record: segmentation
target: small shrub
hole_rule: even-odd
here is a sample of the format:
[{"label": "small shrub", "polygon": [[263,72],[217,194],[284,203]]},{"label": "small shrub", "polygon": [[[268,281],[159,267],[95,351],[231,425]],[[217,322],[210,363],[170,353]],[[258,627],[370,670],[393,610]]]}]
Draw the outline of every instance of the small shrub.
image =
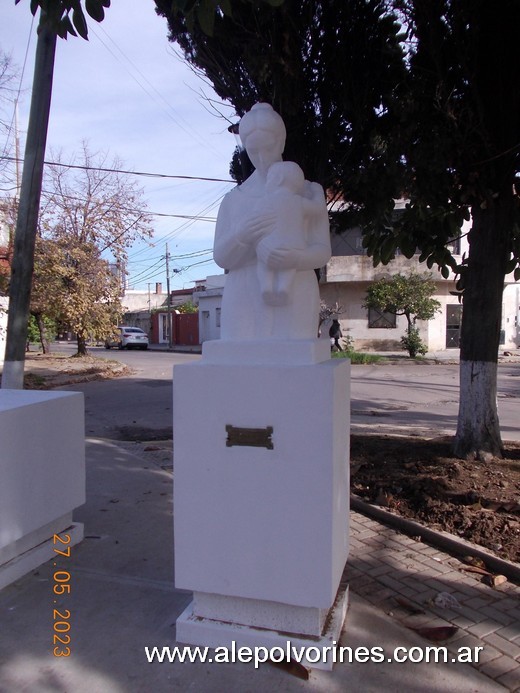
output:
[{"label": "small shrub", "polygon": [[410,358],[416,358],[417,354],[424,355],[428,352],[427,347],[420,337],[419,330],[415,327],[411,327],[406,334],[402,336],[401,341],[402,348],[407,351],[408,351]]}]

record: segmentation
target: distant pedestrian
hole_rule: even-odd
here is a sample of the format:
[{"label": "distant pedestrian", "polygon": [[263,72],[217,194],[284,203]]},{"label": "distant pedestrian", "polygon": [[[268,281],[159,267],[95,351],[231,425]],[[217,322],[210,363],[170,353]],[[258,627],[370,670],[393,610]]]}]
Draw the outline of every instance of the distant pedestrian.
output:
[{"label": "distant pedestrian", "polygon": [[333,350],[335,346],[339,351],[344,351],[339,342],[339,339],[343,337],[340,324],[337,319],[333,319],[332,325],[329,330],[329,334],[331,345],[331,350]]}]

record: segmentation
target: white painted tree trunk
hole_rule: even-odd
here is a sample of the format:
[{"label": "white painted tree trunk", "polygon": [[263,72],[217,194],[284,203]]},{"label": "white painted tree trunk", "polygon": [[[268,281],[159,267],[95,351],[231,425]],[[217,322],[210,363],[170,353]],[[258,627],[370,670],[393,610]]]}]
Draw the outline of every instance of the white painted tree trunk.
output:
[{"label": "white painted tree trunk", "polygon": [[497,366],[496,362],[476,361],[460,361],[460,400],[458,422],[456,437],[455,452],[465,457],[472,456],[483,459],[501,455],[502,443],[501,439],[497,407]]}]

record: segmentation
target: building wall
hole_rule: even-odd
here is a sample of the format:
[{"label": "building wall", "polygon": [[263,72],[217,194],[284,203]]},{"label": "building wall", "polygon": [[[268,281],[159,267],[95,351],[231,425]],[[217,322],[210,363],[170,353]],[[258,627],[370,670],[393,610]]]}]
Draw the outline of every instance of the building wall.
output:
[{"label": "building wall", "polygon": [[201,343],[212,340],[220,339],[220,317],[222,298],[225,282],[226,274],[218,275],[208,276],[203,291],[196,292],[199,308],[199,334]]},{"label": "building wall", "polygon": [[9,303],[9,298],[0,295],[0,365],[4,364],[5,352],[6,341],[7,327],[7,311]]},{"label": "building wall", "polygon": [[508,284],[504,288],[503,303],[502,326],[504,334],[504,348],[520,348],[520,282]]},{"label": "building wall", "polygon": [[[461,307],[457,297],[449,293],[455,290],[455,276],[444,279],[436,269],[428,270],[427,266],[418,262],[418,255],[409,260],[400,255],[386,266],[373,267],[371,258],[363,255],[332,256],[322,275],[320,290],[321,298],[329,305],[339,304],[341,312],[338,317],[344,334],[349,334],[354,340],[354,346],[358,349],[387,350],[401,350],[400,339],[407,329],[406,317],[398,316],[395,328],[369,328],[368,323],[368,311],[363,306],[368,286],[382,277],[401,273],[406,275],[412,270],[421,273],[430,273],[436,284],[437,290],[433,297],[441,303],[441,309],[431,321],[416,321],[419,331],[430,352],[458,347],[457,316],[460,321]],[[513,282],[510,274],[510,283],[506,284],[503,299],[501,348],[506,349],[520,348],[520,282]],[[336,251],[346,247],[345,243],[336,241]]]},{"label": "building wall", "polygon": [[124,313],[133,313],[147,310],[149,312],[164,305],[167,300],[167,294],[162,292],[160,285],[159,285],[154,292],[135,290],[126,290],[121,299]]}]

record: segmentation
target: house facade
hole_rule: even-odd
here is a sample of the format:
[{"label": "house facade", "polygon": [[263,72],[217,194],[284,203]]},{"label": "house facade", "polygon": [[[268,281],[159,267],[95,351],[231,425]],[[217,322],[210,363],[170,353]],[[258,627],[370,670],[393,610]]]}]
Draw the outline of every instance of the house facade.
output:
[{"label": "house facade", "polygon": [[[343,334],[353,338],[354,349],[383,351],[401,350],[400,340],[407,330],[406,318],[363,308],[368,286],[375,281],[400,273],[406,275],[413,271],[421,274],[428,273],[436,285],[435,299],[439,301],[441,308],[431,321],[416,321],[420,336],[430,352],[452,349],[460,347],[460,329],[462,314],[462,305],[451,292],[455,291],[456,278],[452,272],[446,280],[435,267],[429,270],[424,263],[419,263],[419,253],[409,259],[399,254],[388,264],[375,267],[362,245],[362,229],[354,228],[332,236],[332,258],[321,271],[320,288],[321,299],[329,306],[338,306],[338,316]],[[500,343],[503,349],[514,349],[520,347],[519,319],[520,315],[520,284],[510,274],[503,293],[502,327]],[[452,244],[451,250],[456,260],[461,261],[468,248],[465,231],[469,228],[462,228],[462,238]]]},{"label": "house facade", "polygon": [[194,313],[179,313],[176,307],[187,302],[195,302],[194,295],[197,287],[171,291],[169,305],[167,293],[162,293],[162,284],[156,284],[155,292],[131,290],[126,290],[121,300],[124,312],[123,323],[129,325],[143,329],[149,336],[150,343],[166,345],[170,342],[169,330],[172,329],[172,344],[176,346],[195,346],[199,344],[199,328],[198,315]]},{"label": "house facade", "polygon": [[[406,317],[381,313],[363,308],[368,286],[378,279],[400,273],[407,275],[412,271],[430,274],[437,287],[434,297],[440,304],[440,310],[431,321],[416,321],[420,336],[430,352],[458,349],[460,345],[460,330],[462,315],[462,305],[451,292],[455,291],[456,277],[451,273],[446,280],[435,267],[430,272],[424,263],[419,263],[419,253],[409,259],[399,254],[389,264],[375,267],[362,245],[362,233],[358,227],[331,236],[332,258],[321,271],[320,286],[320,298],[329,306],[337,306],[339,320],[344,336],[349,336],[353,341],[354,348],[359,351],[402,351],[401,338],[407,331]],[[220,338],[220,310],[226,275],[207,277],[204,287],[197,289],[194,295],[199,304],[199,330],[201,343],[208,340]],[[502,324],[500,343],[503,350],[520,348],[520,282],[515,282],[512,273],[507,279],[503,295]],[[468,248],[465,232],[470,229],[463,228],[460,240],[453,243],[451,249],[457,261],[461,261]]]},{"label": "house facade", "polygon": [[220,324],[221,306],[226,276],[226,274],[207,276],[203,286],[199,286],[194,293],[194,301],[198,302],[199,310],[199,336],[201,344],[206,341],[215,340],[220,338]]}]

